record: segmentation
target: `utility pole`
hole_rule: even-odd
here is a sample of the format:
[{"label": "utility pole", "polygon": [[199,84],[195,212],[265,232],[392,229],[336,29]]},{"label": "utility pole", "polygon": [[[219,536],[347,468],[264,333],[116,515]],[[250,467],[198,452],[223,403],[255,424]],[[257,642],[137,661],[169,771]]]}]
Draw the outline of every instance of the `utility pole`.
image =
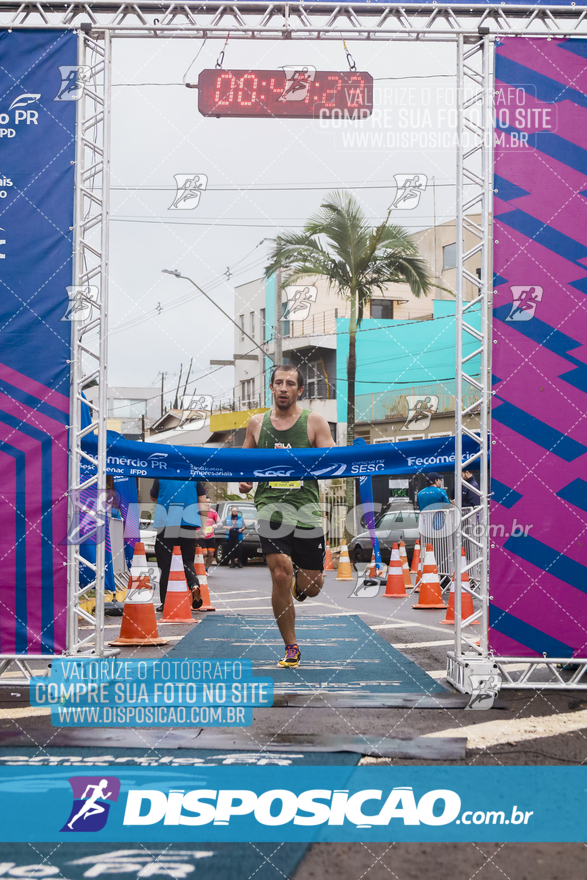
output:
[{"label": "utility pole", "polygon": [[283,361],[282,338],[283,327],[282,324],[283,313],[282,300],[282,269],[278,268],[276,274],[275,309],[274,342],[275,340],[274,357],[274,364],[279,366]]},{"label": "utility pole", "polygon": [[180,370],[177,388],[175,398],[174,405],[174,409],[179,409],[179,396],[182,374],[183,368],[183,364],[180,365]]},{"label": "utility pole", "polygon": [[164,412],[164,382],[166,374],[163,370],[161,373],[161,417],[163,416]]}]

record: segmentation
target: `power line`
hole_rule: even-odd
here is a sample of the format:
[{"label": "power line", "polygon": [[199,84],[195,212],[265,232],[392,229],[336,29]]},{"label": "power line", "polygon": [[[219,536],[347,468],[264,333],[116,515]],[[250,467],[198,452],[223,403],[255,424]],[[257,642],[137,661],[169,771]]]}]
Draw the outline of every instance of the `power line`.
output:
[{"label": "power line", "polygon": [[[184,226],[201,227],[201,226],[221,228],[235,228],[268,229],[277,230],[285,228],[294,229],[304,229],[307,223],[301,224],[284,223],[283,225],[276,224],[248,222],[238,223],[233,223],[214,220],[208,221],[174,221],[161,218],[124,218],[110,217],[111,221],[130,223],[155,225],[170,226],[180,225]],[[421,229],[422,223],[418,224],[401,224],[407,229]],[[456,222],[446,221],[452,225],[456,225]]]},{"label": "power line", "polygon": [[[205,192],[278,192],[291,191],[295,192],[310,191],[321,191],[331,189],[341,189],[340,185],[335,182],[324,184],[303,184],[295,185],[267,184],[260,186],[237,185],[229,186],[208,186]],[[111,191],[133,191],[176,192],[176,187],[165,185],[146,186],[141,185],[137,186],[111,186]],[[385,184],[348,184],[343,188],[351,190],[397,189],[396,182]],[[456,187],[456,182],[449,179],[443,183],[435,183],[435,187]],[[465,183],[464,186],[474,186],[474,183]]]},{"label": "power line", "polygon": [[[135,327],[155,317],[159,317],[160,312],[153,314],[150,312],[137,318],[130,319],[117,325],[110,331],[109,335],[113,335]],[[161,311],[168,312],[199,298],[202,295],[198,293],[186,293],[168,302]],[[233,277],[237,277],[249,271],[264,262],[264,257],[253,261],[253,262],[241,267],[238,271],[232,273]],[[205,285],[204,289],[209,292],[226,283],[225,273],[222,274]],[[264,238],[247,253],[247,254],[232,266],[235,268],[246,259],[259,247],[264,243]]]},{"label": "power line", "polygon": [[[456,74],[431,74],[429,75],[421,75],[390,77],[374,77],[373,81],[398,81],[423,79],[456,78]],[[186,87],[185,82],[178,83],[176,82],[147,82],[143,83],[118,83],[112,84],[112,87],[138,87],[161,86]],[[185,74],[187,75],[189,71],[189,67]],[[202,45],[200,52],[203,47]]]}]

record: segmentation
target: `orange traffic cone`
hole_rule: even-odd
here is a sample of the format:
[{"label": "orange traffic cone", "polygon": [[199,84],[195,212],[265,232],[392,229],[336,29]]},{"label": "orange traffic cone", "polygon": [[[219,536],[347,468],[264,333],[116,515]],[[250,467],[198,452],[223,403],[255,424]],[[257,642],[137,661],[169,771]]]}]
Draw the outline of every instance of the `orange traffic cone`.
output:
[{"label": "orange traffic cone", "polygon": [[202,606],[197,610],[202,613],[207,612],[213,612],[217,610],[211,604],[206,571],[202,553],[202,549],[198,546],[196,547],[195,568],[196,574],[198,577],[200,587],[200,595],[203,601]]},{"label": "orange traffic cone", "polygon": [[412,561],[411,570],[412,574],[416,574],[416,580],[419,571],[420,563],[420,540],[416,540]]},{"label": "orange traffic cone", "polygon": [[206,572],[205,565],[203,557],[202,548],[196,545],[194,568],[195,566],[195,572],[199,580],[202,575],[205,576]]},{"label": "orange traffic cone", "polygon": [[113,646],[130,645],[138,646],[155,645],[167,645],[169,640],[159,637],[153,601],[153,590],[150,581],[143,543],[138,542],[135,546],[126,599],[124,606],[120,633],[117,639],[109,643]]},{"label": "orange traffic cone", "polygon": [[334,571],[334,568],[330,546],[330,545],[327,541],[326,545],[326,549],[324,567],[324,571]]},{"label": "orange traffic cone", "polygon": [[407,596],[402,569],[402,563],[400,557],[397,543],[393,543],[386,585],[386,590],[382,597],[393,598],[402,598]]},{"label": "orange traffic cone", "polygon": [[412,589],[412,584],[405,543],[402,539],[400,542],[399,551],[400,559],[402,563],[402,571],[405,585],[407,589]]},{"label": "orange traffic cone", "polygon": [[418,604],[411,607],[421,609],[445,609],[447,606],[443,603],[438,573],[432,544],[427,544],[422,578],[420,584],[420,592]]},{"label": "orange traffic cone", "polygon": [[419,547],[419,554],[418,567],[416,571],[415,584],[414,588],[414,592],[419,592],[422,579],[423,575],[423,570],[425,558],[425,551],[421,552]]},{"label": "orange traffic cone", "polygon": [[[474,608],[472,595],[463,588],[461,591],[461,620],[468,618],[474,614]],[[443,624],[451,624],[455,622],[455,577],[453,573],[451,584],[446,618],[439,623]],[[468,587],[470,583],[468,571],[465,569],[466,563],[466,554],[464,546],[462,549],[462,561],[461,584]],[[469,625],[480,625],[480,621],[476,620]]]},{"label": "orange traffic cone", "polygon": [[163,613],[160,624],[195,623],[191,615],[192,605],[192,594],[188,587],[185,575],[180,546],[174,547]]},{"label": "orange traffic cone", "polygon": [[336,580],[354,580],[351,567],[346,541],[343,538],[340,555]]},{"label": "orange traffic cone", "polygon": [[368,574],[367,577],[376,577],[378,573],[377,571],[375,559],[374,551],[372,551],[372,556],[370,564],[370,569]]},{"label": "orange traffic cone", "polygon": [[197,610],[199,612],[212,612],[217,611],[215,607],[211,605],[211,601],[210,596],[207,578],[207,574],[199,575],[200,587],[200,593],[203,603]]}]

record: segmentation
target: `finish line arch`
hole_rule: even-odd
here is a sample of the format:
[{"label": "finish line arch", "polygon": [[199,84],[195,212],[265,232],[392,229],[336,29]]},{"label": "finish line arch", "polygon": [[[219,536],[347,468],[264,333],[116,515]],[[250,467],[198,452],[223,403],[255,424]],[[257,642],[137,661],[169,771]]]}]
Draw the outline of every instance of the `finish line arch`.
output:
[{"label": "finish line arch", "polygon": [[[513,644],[528,646],[528,653],[497,655],[505,686],[569,687],[556,670],[556,663],[565,657],[548,654],[546,675],[528,682],[533,666],[546,662],[538,648],[541,629],[501,607],[490,621],[491,601],[488,580],[489,548],[489,486],[487,474],[489,381],[492,353],[511,348],[511,338],[491,333],[490,309],[494,286],[490,276],[492,243],[490,213],[494,195],[493,176],[493,56],[496,45],[507,85],[506,61],[515,64],[500,38],[506,27],[509,36],[525,37],[525,46],[552,40],[554,26],[558,40],[587,34],[582,9],[551,4],[541,7],[514,3],[492,7],[456,3],[443,5],[351,4],[343,8],[317,2],[309,10],[301,3],[286,4],[278,10],[265,2],[208,4],[203,12],[197,4],[139,3],[130,9],[118,3],[86,4],[73,10],[66,4],[16,4],[3,0],[0,10],[0,27],[12,31],[42,30],[77,35],[77,65],[89,71],[82,99],[76,102],[75,185],[73,284],[86,298],[87,312],[72,323],[69,492],[91,485],[104,488],[107,469],[106,409],[111,56],[113,40],[123,36],[225,39],[321,39],[453,41],[457,47],[457,89],[468,98],[457,107],[460,146],[457,152],[456,427],[455,461],[477,462],[481,470],[480,521],[485,529],[475,562],[483,572],[480,594],[484,623],[479,651],[473,650],[460,628],[460,573],[457,572],[455,650],[449,654],[449,680],[461,690],[471,690],[471,674],[484,674],[496,654],[491,652],[490,633],[505,620],[511,633],[528,634],[525,642],[502,633]],[[90,649],[99,656],[105,655],[103,606],[104,550],[98,544],[96,567],[96,621],[91,637],[79,638],[80,600],[88,588],[79,590],[79,551],[69,546],[66,650],[69,655]],[[81,408],[82,364],[92,360],[101,391],[91,426],[82,427]],[[480,438],[467,430],[464,422],[474,409],[460,406],[465,389],[473,387],[479,391]],[[534,216],[516,207],[516,218],[508,218],[504,235],[534,240],[539,234],[521,215]],[[482,366],[479,382],[468,374],[462,338],[476,338]],[[97,433],[96,474],[84,479],[81,464],[88,459],[83,439]],[[521,406],[507,422],[508,407],[517,408],[506,389],[505,407],[496,406],[495,415],[504,432],[511,431]],[[1,652],[0,671],[33,657],[49,654]],[[466,314],[474,304],[481,312],[481,333],[468,323]],[[479,292],[473,303],[463,301],[463,281],[475,283]],[[580,687],[587,658],[574,656],[581,673],[573,676],[571,687]],[[478,279],[467,267],[469,258],[481,253],[481,273]],[[570,481],[561,500],[577,506],[574,492],[581,490]],[[570,557],[573,590],[582,571],[581,563]],[[536,69],[537,82],[544,91],[553,77]],[[527,323],[526,331],[539,323],[513,321],[500,313],[496,319],[504,325]],[[565,353],[571,370],[581,374],[581,359]],[[527,331],[523,342],[553,351]],[[517,681],[506,669],[514,663],[525,667]],[[476,246],[464,252],[464,232],[475,236]],[[513,141],[518,130],[510,125],[497,133]],[[500,274],[494,285],[507,291],[511,279]],[[501,255],[497,248],[495,258],[510,266],[511,254]],[[522,196],[514,188],[504,197],[506,203]],[[481,225],[473,224],[469,215],[473,210],[481,215]],[[555,560],[544,559],[547,571],[562,554],[554,548]],[[475,142],[471,149],[464,150],[464,132]],[[498,157],[504,168],[507,163],[500,152],[504,139],[498,142]],[[580,348],[583,336],[566,334]],[[503,482],[512,502],[517,490]],[[571,262],[583,259],[574,252],[564,259]],[[580,277],[567,280],[580,291]],[[568,53],[575,65],[582,52]],[[527,626],[512,624],[506,613]],[[527,428],[527,442],[532,443],[532,427]],[[573,235],[555,230],[577,244]],[[583,395],[580,381],[572,386]],[[468,458],[463,459],[463,449],[471,449]],[[462,478],[457,467],[455,486]],[[567,461],[578,461],[583,452]],[[558,444],[557,437],[544,443]],[[560,81],[561,90],[571,88]]]}]

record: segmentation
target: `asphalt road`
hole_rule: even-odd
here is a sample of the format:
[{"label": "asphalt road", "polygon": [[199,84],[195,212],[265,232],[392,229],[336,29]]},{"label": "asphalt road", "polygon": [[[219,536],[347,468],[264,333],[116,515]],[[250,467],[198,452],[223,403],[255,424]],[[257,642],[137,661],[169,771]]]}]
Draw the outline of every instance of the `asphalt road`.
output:
[{"label": "asphalt road", "polygon": [[[468,765],[579,765],[587,760],[587,697],[578,692],[501,691],[502,708],[478,712],[452,708],[432,709],[306,709],[281,707],[254,711],[254,724],[248,729],[252,750],[260,737],[295,734],[330,734],[404,737],[467,736],[466,758],[443,764]],[[402,843],[344,844],[312,844],[292,880],[313,880],[319,878],[342,880],[445,880],[585,880],[586,849],[583,844]],[[439,682],[445,684],[446,654],[452,643],[453,627],[439,625],[446,612],[413,610],[414,599],[352,598],[354,583],[336,581],[334,573],[328,573],[322,595],[295,607],[299,616],[358,614],[365,623]],[[217,617],[267,616],[268,637],[275,640],[275,661],[283,655],[279,635],[272,618],[269,572],[265,566],[252,563],[239,570],[213,568],[208,579]],[[47,710],[30,708],[24,689],[2,689],[0,700],[0,729],[34,735],[51,727]],[[190,625],[161,627],[170,644],[162,648],[122,648],[121,656],[160,657],[180,643]],[[362,764],[433,764],[424,757],[413,760],[362,758]],[[107,619],[107,638],[115,638],[119,630],[120,618]],[[32,665],[40,671],[48,663],[36,660]],[[195,613],[196,627],[206,617]]]},{"label": "asphalt road", "polygon": [[[533,764],[580,764],[587,760],[587,695],[579,691],[501,691],[502,708],[476,712],[452,708],[433,709],[299,708],[278,707],[254,710],[254,725],[246,729],[253,741],[259,736],[314,734],[365,735],[380,737],[467,737],[466,757],[454,764],[482,765]],[[438,682],[450,687],[445,681],[446,653],[452,646],[453,627],[440,625],[446,611],[412,609],[415,599],[353,598],[354,582],[336,582],[336,573],[327,573],[324,589],[318,597],[295,605],[298,617],[356,614],[381,637],[416,663]],[[264,565],[252,563],[240,569],[211,567],[209,582],[216,617],[267,616],[269,640],[275,643],[275,662],[283,655],[282,643],[273,618],[270,600],[271,584],[268,570]],[[51,726],[47,710],[29,707],[25,691],[18,697],[3,696],[0,705],[0,729],[19,729]],[[121,657],[160,657],[176,646],[191,627],[187,625],[166,625],[159,632],[171,641],[164,647],[121,648]],[[119,632],[120,618],[107,618],[106,637],[114,639]],[[385,759],[363,758],[364,763],[409,763],[409,759]],[[41,671],[48,663],[36,660],[32,665]],[[196,627],[206,615],[195,613]],[[428,763],[423,755],[416,763]]]}]

